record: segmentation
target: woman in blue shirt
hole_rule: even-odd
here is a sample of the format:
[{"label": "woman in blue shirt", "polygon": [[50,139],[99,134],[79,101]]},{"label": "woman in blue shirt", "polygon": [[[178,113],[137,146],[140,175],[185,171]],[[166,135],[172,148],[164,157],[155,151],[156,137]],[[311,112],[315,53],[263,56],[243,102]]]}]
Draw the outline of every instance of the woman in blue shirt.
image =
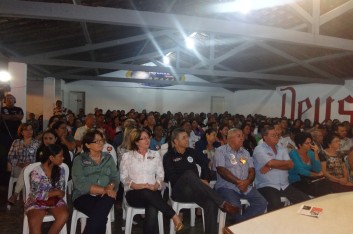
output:
[{"label": "woman in blue shirt", "polygon": [[296,135],[294,139],[296,145],[298,149],[292,150],[289,155],[295,166],[289,171],[289,182],[295,187],[308,195],[315,197],[325,195],[331,192],[328,182],[323,175],[320,162],[318,153],[319,147],[315,144],[313,144],[312,137],[309,133],[305,132],[301,132]]}]

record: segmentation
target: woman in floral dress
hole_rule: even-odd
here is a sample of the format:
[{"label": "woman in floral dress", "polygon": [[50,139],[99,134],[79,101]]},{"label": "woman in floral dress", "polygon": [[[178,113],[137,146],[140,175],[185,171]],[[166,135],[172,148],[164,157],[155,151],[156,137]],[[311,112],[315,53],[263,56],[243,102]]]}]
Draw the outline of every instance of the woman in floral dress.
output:
[{"label": "woman in floral dress", "polygon": [[340,140],[338,136],[332,134],[328,134],[324,139],[324,146],[325,148],[319,155],[324,176],[329,180],[331,187],[332,192],[336,193],[341,192],[353,191],[353,183],[348,181],[348,172],[344,162],[343,157],[340,153],[339,149],[340,145]]},{"label": "woman in floral dress", "polygon": [[41,234],[41,227],[44,217],[48,212],[54,216],[55,220],[49,229],[48,234],[58,234],[65,224],[69,216],[67,205],[63,199],[65,195],[65,170],[59,166],[64,160],[62,146],[51,144],[44,148],[41,160],[41,164],[33,169],[33,170],[30,174],[30,192],[24,207],[28,218],[29,228],[29,232],[32,234]]}]

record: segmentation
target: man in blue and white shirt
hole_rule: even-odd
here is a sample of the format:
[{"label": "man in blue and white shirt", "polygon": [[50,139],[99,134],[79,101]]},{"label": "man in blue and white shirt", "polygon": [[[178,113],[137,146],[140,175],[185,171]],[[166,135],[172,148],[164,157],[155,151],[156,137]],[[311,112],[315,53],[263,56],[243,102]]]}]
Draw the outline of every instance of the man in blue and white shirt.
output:
[{"label": "man in blue and white shirt", "polygon": [[240,199],[246,199],[250,204],[250,206],[246,208],[242,214],[238,213],[233,216],[233,217],[237,223],[262,214],[266,211],[267,202],[265,199],[252,185],[255,176],[255,172],[252,158],[250,156],[249,152],[242,147],[244,139],[243,132],[239,129],[234,128],[228,131],[227,141],[228,143],[216,149],[214,166],[217,171],[217,181],[215,185],[216,190],[225,200],[241,209],[241,204]]},{"label": "man in blue and white shirt", "polygon": [[273,127],[265,127],[262,134],[264,141],[264,143],[256,147],[253,154],[254,164],[256,173],[255,184],[258,190],[266,199],[268,203],[267,211],[277,210],[285,205],[281,201],[281,197],[286,197],[292,203],[298,203],[310,199],[307,195],[290,185],[288,179],[288,170],[294,167],[294,165],[289,156],[286,148],[278,144],[279,140],[279,136]]}]

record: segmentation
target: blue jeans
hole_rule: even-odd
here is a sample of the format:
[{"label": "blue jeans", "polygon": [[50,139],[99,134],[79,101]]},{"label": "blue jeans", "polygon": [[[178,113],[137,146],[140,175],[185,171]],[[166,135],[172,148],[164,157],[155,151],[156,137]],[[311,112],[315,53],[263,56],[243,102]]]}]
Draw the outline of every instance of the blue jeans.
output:
[{"label": "blue jeans", "polygon": [[228,188],[219,188],[215,191],[220,194],[225,200],[234,205],[241,208],[241,203],[240,199],[247,199],[250,204],[250,206],[245,209],[242,213],[243,214],[238,213],[233,216],[237,223],[262,214],[264,213],[267,207],[267,202],[265,198],[254,188],[253,188],[246,194],[240,193]]},{"label": "blue jeans", "polygon": [[98,195],[99,196],[93,196],[86,194],[77,198],[73,203],[74,207],[79,211],[85,214],[89,217],[84,231],[83,230],[83,234],[106,234],[106,229],[107,217],[116,200],[106,195],[102,196]]}]

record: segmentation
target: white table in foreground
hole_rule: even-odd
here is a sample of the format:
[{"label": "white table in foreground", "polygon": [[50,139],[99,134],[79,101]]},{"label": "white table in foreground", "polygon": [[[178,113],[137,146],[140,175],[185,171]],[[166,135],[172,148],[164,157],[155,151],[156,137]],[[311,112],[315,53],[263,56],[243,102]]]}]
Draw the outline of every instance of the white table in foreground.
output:
[{"label": "white table in foreground", "polygon": [[[332,194],[309,200],[305,202],[286,207],[269,213],[229,227],[225,227],[224,234],[307,234],[349,234],[353,233],[353,192],[348,192],[346,193]],[[317,218],[307,216],[296,213],[303,204],[323,208],[323,213]]]}]

